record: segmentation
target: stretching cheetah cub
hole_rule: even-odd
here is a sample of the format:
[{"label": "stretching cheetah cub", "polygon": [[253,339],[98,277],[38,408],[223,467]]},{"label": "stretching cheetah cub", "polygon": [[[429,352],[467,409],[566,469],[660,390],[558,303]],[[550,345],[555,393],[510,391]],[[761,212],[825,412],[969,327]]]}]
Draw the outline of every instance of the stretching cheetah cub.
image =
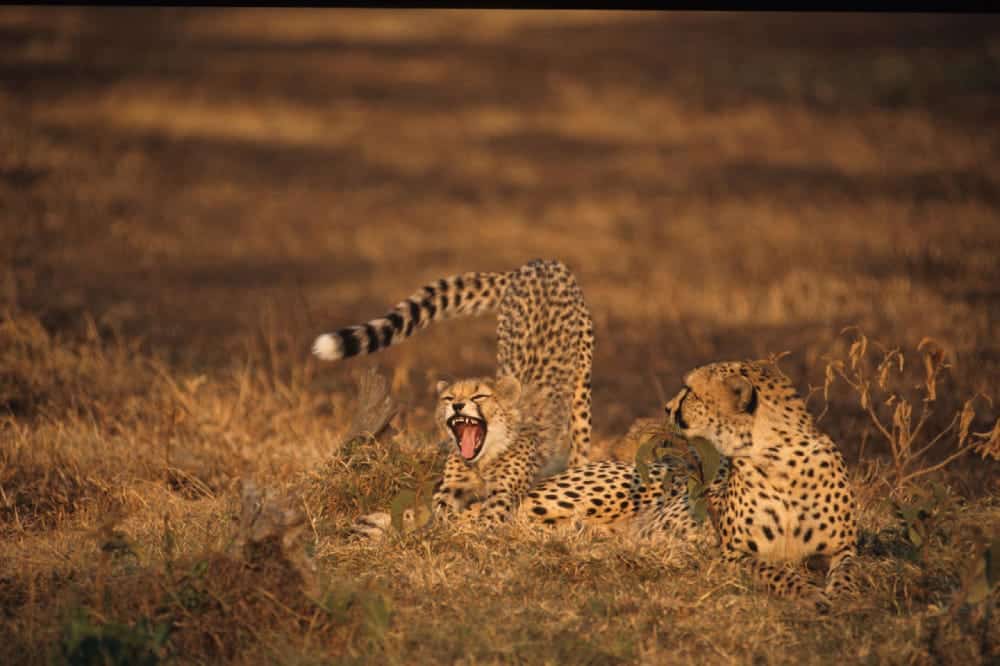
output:
[{"label": "stretching cheetah cub", "polygon": [[562,262],[538,259],[507,272],[471,272],[444,278],[423,287],[382,317],[317,337],[312,351],[321,359],[334,361],[356,355],[373,353],[402,341],[432,322],[452,318],[496,313],[498,324],[497,377],[513,377],[524,387],[544,397],[545,414],[532,417],[546,420],[548,435],[565,450],[568,441],[568,466],[580,465],[588,459],[591,436],[591,372],[593,352],[593,327],[590,313],[575,277]]}]

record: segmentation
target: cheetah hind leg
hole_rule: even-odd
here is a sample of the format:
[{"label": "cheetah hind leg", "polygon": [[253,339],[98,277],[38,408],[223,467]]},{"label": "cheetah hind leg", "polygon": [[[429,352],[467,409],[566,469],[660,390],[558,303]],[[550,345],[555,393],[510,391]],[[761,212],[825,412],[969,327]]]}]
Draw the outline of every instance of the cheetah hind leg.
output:
[{"label": "cheetah hind leg", "polygon": [[726,554],[725,560],[737,563],[749,570],[754,580],[764,586],[771,592],[778,596],[803,601],[813,606],[817,612],[825,614],[829,612],[832,605],[827,592],[809,581],[802,573],[791,568],[762,561],[748,554],[734,552]]},{"label": "cheetah hind leg", "polygon": [[846,547],[831,556],[827,578],[825,593],[832,598],[844,596],[851,596],[857,593],[856,579],[855,578],[857,561],[855,547]]}]

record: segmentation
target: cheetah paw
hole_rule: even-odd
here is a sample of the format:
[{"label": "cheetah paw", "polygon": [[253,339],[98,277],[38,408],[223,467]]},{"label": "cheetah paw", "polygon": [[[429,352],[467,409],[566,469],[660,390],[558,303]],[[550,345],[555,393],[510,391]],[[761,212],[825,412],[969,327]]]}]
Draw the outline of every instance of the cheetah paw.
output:
[{"label": "cheetah paw", "polygon": [[[373,542],[378,542],[387,538],[389,534],[395,532],[392,522],[391,514],[387,512],[374,512],[356,518],[350,529],[351,538]],[[408,526],[412,526],[414,522],[414,513],[412,509],[406,509],[403,514],[403,532],[408,531]]]},{"label": "cheetah paw", "polygon": [[817,590],[805,596],[802,600],[805,604],[815,610],[818,614],[825,615],[829,614],[833,606],[831,599],[827,593],[822,590]]}]

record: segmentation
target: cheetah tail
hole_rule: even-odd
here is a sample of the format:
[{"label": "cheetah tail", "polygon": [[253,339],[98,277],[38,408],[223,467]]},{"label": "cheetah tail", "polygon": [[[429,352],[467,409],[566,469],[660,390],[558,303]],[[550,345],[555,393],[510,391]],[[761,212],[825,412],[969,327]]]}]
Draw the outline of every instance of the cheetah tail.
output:
[{"label": "cheetah tail", "polygon": [[371,320],[363,324],[346,327],[317,337],[311,349],[321,360],[333,361],[357,355],[373,353],[402,341],[434,321],[457,317],[487,314],[495,311],[508,282],[509,273],[469,272],[444,278],[424,286],[408,298],[395,305],[391,311],[382,317]]}]

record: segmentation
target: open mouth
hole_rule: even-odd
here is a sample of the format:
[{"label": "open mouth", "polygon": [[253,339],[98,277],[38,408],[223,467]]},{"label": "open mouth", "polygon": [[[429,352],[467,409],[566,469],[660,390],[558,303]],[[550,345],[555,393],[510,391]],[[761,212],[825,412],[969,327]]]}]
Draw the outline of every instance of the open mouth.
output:
[{"label": "open mouth", "polygon": [[486,422],[481,419],[461,414],[457,414],[448,419],[447,423],[458,446],[460,454],[466,462],[471,462],[478,456],[484,444],[487,430]]}]

